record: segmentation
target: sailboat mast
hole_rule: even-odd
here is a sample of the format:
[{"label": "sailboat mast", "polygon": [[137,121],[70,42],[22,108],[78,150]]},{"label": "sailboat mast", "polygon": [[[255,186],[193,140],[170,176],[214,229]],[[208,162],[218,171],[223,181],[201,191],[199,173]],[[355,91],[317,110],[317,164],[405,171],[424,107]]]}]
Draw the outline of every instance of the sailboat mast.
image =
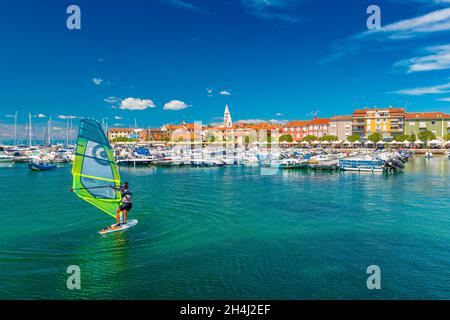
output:
[{"label": "sailboat mast", "polygon": [[51,137],[52,133],[52,118],[50,115],[48,123],[47,140],[47,144],[50,146],[52,143]]},{"label": "sailboat mast", "polygon": [[15,119],[14,122],[14,146],[16,146],[17,134],[17,118],[18,114],[16,110],[14,118]]},{"label": "sailboat mast", "polygon": [[68,146],[69,138],[69,116],[67,116],[66,127],[66,141],[65,145]]},{"label": "sailboat mast", "polygon": [[28,132],[28,145],[31,146],[32,146],[32,122],[31,113],[29,113],[29,117]]}]

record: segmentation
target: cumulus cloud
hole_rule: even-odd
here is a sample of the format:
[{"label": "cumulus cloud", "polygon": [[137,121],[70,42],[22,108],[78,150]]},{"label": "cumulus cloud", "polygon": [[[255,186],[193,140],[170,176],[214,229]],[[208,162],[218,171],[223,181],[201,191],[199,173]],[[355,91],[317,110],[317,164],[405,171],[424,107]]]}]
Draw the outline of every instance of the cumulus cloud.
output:
[{"label": "cumulus cloud", "polygon": [[276,116],[283,116],[283,114],[281,113],[276,113]]},{"label": "cumulus cloud", "polygon": [[41,114],[37,114],[36,117],[39,118],[44,118],[48,117],[44,114],[40,113]]},{"label": "cumulus cloud", "polygon": [[182,101],[177,100],[173,100],[165,104],[163,109],[166,110],[171,110],[176,111],[185,109],[189,107],[189,105]]},{"label": "cumulus cloud", "polygon": [[231,92],[228,90],[222,90],[220,93],[220,95],[229,96],[231,95]]},{"label": "cumulus cloud", "polygon": [[116,116],[113,118],[116,120],[122,120],[123,118],[124,117]]},{"label": "cumulus cloud", "polygon": [[156,106],[152,100],[147,99],[131,98],[131,97],[125,99],[121,101],[119,108],[123,110],[145,110],[149,108],[156,108]]},{"label": "cumulus cloud", "polygon": [[209,97],[213,97],[213,89],[208,88],[206,89],[207,93],[208,98]]},{"label": "cumulus cloud", "polygon": [[95,85],[100,85],[102,84],[104,80],[99,78],[93,78],[92,80]]}]

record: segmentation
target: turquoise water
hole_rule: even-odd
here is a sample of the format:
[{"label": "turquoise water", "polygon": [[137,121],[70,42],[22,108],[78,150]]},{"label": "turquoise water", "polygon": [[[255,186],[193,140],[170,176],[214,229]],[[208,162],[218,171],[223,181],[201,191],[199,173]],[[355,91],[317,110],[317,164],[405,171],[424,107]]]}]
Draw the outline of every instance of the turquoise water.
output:
[{"label": "turquoise water", "polygon": [[[98,299],[314,299],[407,299],[450,298],[450,161],[442,156],[429,160],[417,158],[408,163],[404,173],[387,175],[298,171],[283,172],[276,175],[261,175],[258,168],[241,167],[219,168],[155,168],[122,170],[123,179],[129,181],[134,192],[134,206],[131,217],[139,219],[139,225],[124,233],[103,237],[97,235],[97,230],[113,222],[109,217],[86,204],[68,191],[71,183],[70,167],[59,168],[54,172],[31,172],[24,166],[0,167],[0,191],[4,207],[0,214],[0,299],[44,299],[48,298],[69,299],[81,298]],[[366,267],[374,264],[381,267],[381,290],[369,291],[366,286]],[[79,265],[81,269],[81,290],[68,291],[66,268],[70,265]]]}]

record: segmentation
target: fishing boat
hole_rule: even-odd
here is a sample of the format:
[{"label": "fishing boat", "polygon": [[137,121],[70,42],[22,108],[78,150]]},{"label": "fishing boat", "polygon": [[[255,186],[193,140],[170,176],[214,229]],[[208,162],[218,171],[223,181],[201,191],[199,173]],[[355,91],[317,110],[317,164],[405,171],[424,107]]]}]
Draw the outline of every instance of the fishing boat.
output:
[{"label": "fishing boat", "polygon": [[[121,196],[120,191],[121,183],[118,165],[105,134],[100,124],[94,120],[83,119],[80,123],[75,157],[72,169],[72,190],[78,197],[92,205],[112,218],[116,221],[116,210],[119,206],[121,202]],[[118,226],[114,224],[99,231],[102,234],[125,230],[137,224],[137,220],[130,220]]]}]

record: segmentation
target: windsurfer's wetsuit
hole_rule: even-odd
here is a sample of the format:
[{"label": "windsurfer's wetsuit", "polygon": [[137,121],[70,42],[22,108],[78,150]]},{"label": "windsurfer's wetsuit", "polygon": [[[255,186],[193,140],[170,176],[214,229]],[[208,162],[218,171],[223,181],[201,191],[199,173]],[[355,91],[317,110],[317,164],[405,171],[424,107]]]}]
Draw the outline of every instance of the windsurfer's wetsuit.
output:
[{"label": "windsurfer's wetsuit", "polygon": [[121,193],[122,201],[122,205],[119,207],[120,211],[125,211],[129,212],[132,208],[132,192],[128,189],[130,188],[121,187],[120,191]]},{"label": "windsurfer's wetsuit", "polygon": [[[121,225],[120,224],[120,213],[123,212],[124,214],[124,223],[127,223],[127,219],[128,213],[132,208],[132,193],[129,189],[128,187],[122,186],[121,188],[120,186],[121,199],[122,203],[119,207],[116,212],[117,226]],[[120,188],[115,188],[118,189]]]}]

